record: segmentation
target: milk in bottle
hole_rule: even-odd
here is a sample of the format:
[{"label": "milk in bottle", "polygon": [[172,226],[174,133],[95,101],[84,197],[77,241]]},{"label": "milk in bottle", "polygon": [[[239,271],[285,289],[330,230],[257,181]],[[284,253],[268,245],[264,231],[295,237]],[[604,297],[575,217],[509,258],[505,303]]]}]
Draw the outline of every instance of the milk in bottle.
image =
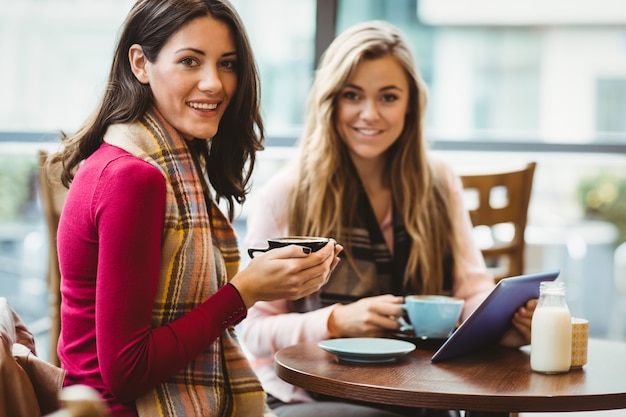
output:
[{"label": "milk in bottle", "polygon": [[531,367],[533,371],[544,373],[563,373],[569,371],[571,360],[571,344],[572,330],[570,313],[565,298],[565,284],[561,282],[541,282],[539,302],[533,316],[531,334]]}]

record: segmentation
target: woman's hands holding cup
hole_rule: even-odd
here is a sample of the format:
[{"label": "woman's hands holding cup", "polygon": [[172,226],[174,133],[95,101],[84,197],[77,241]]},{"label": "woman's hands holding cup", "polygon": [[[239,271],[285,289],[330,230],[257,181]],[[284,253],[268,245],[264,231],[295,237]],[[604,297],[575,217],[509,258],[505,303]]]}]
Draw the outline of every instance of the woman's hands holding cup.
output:
[{"label": "woman's hands holding cup", "polygon": [[247,308],[249,308],[258,301],[271,301],[279,299],[286,299],[293,300],[301,298],[319,290],[327,281],[331,273],[339,262],[338,254],[344,249],[331,238],[328,244],[318,251],[311,253],[310,248],[294,245],[273,249],[254,257],[245,269],[234,276],[230,283],[237,288]]},{"label": "woman's hands holding cup", "polygon": [[[328,330],[332,337],[383,337],[391,331],[398,331],[400,327],[398,319],[404,315],[403,305],[404,297],[388,295],[384,295],[364,298],[349,304],[336,306],[328,320]],[[501,345],[509,347],[518,347],[530,343],[531,323],[533,314],[537,304],[538,299],[532,299],[517,310],[512,319],[512,328],[506,332],[500,341]]]},{"label": "woman's hands holding cup", "polygon": [[336,306],[328,319],[328,330],[333,337],[379,337],[384,335],[390,331],[398,330],[400,325],[396,318],[402,316],[404,312],[400,305],[405,298],[388,294],[377,296],[364,298],[349,304]]}]

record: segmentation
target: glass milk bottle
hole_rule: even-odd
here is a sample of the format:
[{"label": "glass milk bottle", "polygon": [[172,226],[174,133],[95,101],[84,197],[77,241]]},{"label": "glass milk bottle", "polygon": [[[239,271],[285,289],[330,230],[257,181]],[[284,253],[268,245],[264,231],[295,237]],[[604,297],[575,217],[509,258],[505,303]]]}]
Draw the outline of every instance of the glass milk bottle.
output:
[{"label": "glass milk bottle", "polygon": [[572,333],[571,318],[565,297],[565,284],[561,282],[541,282],[539,301],[532,318],[531,345],[531,356],[530,360],[532,371],[549,374],[569,372],[571,359],[571,341]]}]

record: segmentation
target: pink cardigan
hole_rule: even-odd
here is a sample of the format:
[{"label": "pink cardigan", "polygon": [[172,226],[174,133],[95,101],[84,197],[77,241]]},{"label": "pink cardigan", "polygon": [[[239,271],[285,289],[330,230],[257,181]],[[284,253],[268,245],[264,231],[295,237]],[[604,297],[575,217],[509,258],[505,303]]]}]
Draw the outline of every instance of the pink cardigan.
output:
[{"label": "pink cardigan", "polygon": [[174,375],[210,345],[227,328],[238,323],[246,315],[246,308],[234,287],[225,285],[213,295],[181,318],[154,329],[151,324],[152,309],[159,278],[165,197],[165,179],[156,168],[116,147],[105,144],[84,162],[72,183],[61,218],[58,233],[58,246],[62,281],[61,332],[58,349],[63,368],[67,370],[66,385],[85,384],[97,389],[108,403],[114,416],[136,416],[134,399]]},{"label": "pink cardigan", "polygon": [[[270,302],[258,302],[249,310],[248,316],[241,324],[241,340],[266,391],[283,402],[311,402],[311,398],[304,390],[284,382],[274,374],[274,354],[281,348],[305,341],[314,342],[330,338],[327,327],[328,318],[335,306],[331,306],[306,313],[295,313],[290,311],[285,300]],[[452,217],[457,229],[456,239],[463,251],[459,254],[458,265],[454,272],[453,295],[466,300],[462,318],[466,318],[491,290],[494,286],[494,279],[487,271],[484,260],[473,239],[471,221],[462,201],[462,185],[460,179],[447,164],[437,158],[436,167],[449,181],[451,192]],[[291,164],[272,178],[251,200],[248,212],[247,234],[245,240],[246,247],[266,247],[266,238],[288,234],[286,200],[296,185],[298,176],[295,164]],[[386,241],[391,241],[391,230],[382,223],[381,228],[384,232]],[[389,213],[384,223],[390,222],[391,217]]]}]

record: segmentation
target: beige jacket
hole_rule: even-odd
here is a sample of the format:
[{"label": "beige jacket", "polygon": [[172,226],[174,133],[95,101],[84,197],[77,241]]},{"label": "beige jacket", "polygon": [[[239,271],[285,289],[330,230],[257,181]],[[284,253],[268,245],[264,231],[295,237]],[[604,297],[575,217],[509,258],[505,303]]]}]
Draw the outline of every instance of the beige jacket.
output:
[{"label": "beige jacket", "polygon": [[0,297],[0,417],[34,417],[49,414],[60,408],[59,394],[62,388],[65,371],[43,360],[36,356],[34,337],[28,330],[17,313],[10,306],[5,298]]}]

